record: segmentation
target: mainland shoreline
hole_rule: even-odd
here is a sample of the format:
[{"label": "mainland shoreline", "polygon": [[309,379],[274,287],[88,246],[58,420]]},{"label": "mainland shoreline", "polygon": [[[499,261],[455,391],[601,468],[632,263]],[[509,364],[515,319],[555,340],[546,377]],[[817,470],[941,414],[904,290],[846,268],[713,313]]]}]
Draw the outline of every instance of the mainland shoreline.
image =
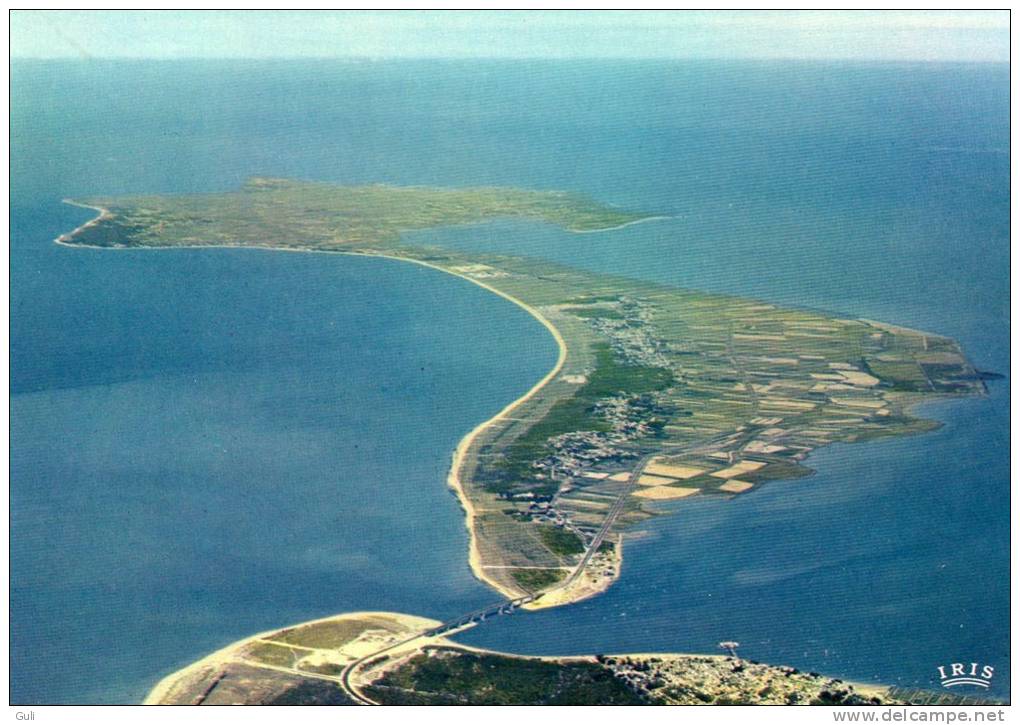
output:
[{"label": "mainland shoreline", "polygon": [[[909,704],[885,684],[841,680],[814,673],[802,673],[793,667],[764,664],[729,654],[688,654],[651,651],[613,654],[522,655],[463,644],[426,630],[438,623],[431,619],[396,612],[351,612],[326,617],[240,639],[163,678],[145,697],[144,705],[411,704],[401,699],[412,693],[427,698],[414,704],[442,704],[428,701],[429,689],[414,693],[403,689],[396,699],[387,696],[390,673],[412,670],[428,659],[441,669],[452,660],[485,661],[486,667],[458,684],[462,697],[489,692],[490,686],[505,687],[506,697],[512,699],[514,674],[519,668],[556,667],[571,683],[570,672],[580,668],[587,676],[608,675],[615,684],[610,690],[587,690],[590,704],[621,704],[615,697],[622,689],[632,694],[625,704],[753,704]],[[458,704],[495,704],[482,697],[477,703],[463,698]],[[424,630],[422,634],[406,638],[407,633]],[[340,691],[329,697],[332,687]]]}]

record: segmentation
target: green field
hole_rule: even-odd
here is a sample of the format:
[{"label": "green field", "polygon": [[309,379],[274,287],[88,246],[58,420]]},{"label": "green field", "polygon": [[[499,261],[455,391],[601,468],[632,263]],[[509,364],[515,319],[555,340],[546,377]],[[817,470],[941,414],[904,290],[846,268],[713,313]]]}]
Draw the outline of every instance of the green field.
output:
[{"label": "green field", "polygon": [[361,620],[341,619],[343,620],[321,622],[306,625],[299,628],[283,630],[273,635],[270,639],[306,647],[327,648],[337,648],[355,639],[367,630],[388,628],[383,624],[372,620]]},{"label": "green field", "polygon": [[515,581],[529,591],[539,591],[557,584],[565,578],[565,573],[557,569],[514,569],[512,575]]},{"label": "green field", "polygon": [[108,209],[113,216],[105,224],[83,231],[73,242],[103,246],[235,245],[337,249],[354,246],[398,243],[401,233],[434,227],[477,223],[500,218],[526,218],[558,225],[573,231],[589,231],[613,227],[642,219],[645,215],[610,209],[584,196],[552,191],[536,191],[507,188],[454,188],[370,186],[337,186],[323,183],[270,178],[252,178],[237,192],[169,196],[93,197],[80,200],[82,204]]},{"label": "green field", "polygon": [[584,550],[583,540],[574,533],[566,529],[544,526],[539,528],[540,537],[552,553],[563,555],[574,555],[582,553]]}]

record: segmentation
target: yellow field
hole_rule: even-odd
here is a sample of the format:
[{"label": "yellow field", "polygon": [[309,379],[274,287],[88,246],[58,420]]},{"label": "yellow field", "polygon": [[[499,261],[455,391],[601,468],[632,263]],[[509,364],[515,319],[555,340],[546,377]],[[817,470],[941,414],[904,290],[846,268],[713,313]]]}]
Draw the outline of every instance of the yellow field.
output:
[{"label": "yellow field", "polygon": [[740,475],[757,470],[767,465],[763,462],[751,461],[742,461],[728,468],[713,472],[710,475],[717,478],[725,478],[723,479],[735,478]]},{"label": "yellow field", "polygon": [[638,479],[639,484],[647,486],[659,486],[668,485],[675,482],[675,479],[660,476],[643,474]]},{"label": "yellow field", "polygon": [[633,494],[636,496],[643,498],[655,500],[678,499],[698,493],[700,489],[685,487],[657,486],[645,488]]},{"label": "yellow field", "polygon": [[653,461],[644,469],[647,473],[660,475],[678,479],[688,479],[704,473],[704,469],[688,466],[657,463]]},{"label": "yellow field", "polygon": [[719,487],[719,490],[734,493],[739,493],[747,490],[753,488],[753,484],[748,482],[733,479]]},{"label": "yellow field", "polygon": [[869,374],[857,371],[845,371],[840,374],[852,384],[865,387],[872,387],[877,385],[881,382],[879,379]]}]

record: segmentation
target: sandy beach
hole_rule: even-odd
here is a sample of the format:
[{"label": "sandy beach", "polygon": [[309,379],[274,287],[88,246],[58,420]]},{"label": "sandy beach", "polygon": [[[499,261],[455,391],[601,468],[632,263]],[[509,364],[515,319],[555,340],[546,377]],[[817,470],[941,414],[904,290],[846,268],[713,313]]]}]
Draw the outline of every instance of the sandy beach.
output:
[{"label": "sandy beach", "polygon": [[92,209],[99,212],[97,216],[87,221],[70,232],[57,237],[53,242],[66,246],[94,246],[92,245],[81,245],[71,244],[70,241],[74,236],[89,228],[93,227],[106,220],[112,218],[112,213],[106,208],[84,204],[68,199],[63,199],[62,203],[81,208]]},{"label": "sandy beach", "polygon": [[189,678],[206,670],[219,668],[235,659],[239,651],[248,644],[274,636],[284,630],[326,622],[376,616],[386,617],[394,620],[410,632],[423,631],[441,624],[437,621],[417,616],[392,612],[361,611],[333,615],[258,633],[234,642],[165,677],[156,684],[143,701],[142,705],[157,705],[164,702],[174,687],[185,683]]},{"label": "sandy beach", "polygon": [[469,534],[469,564],[476,577],[501,593],[511,598],[518,596],[521,592],[509,591],[487,575],[483,566],[474,525],[475,509],[464,488],[460,472],[472,444],[485,430],[508,416],[515,410],[530,399],[558,375],[566,360],[568,350],[561,334],[553,324],[534,308],[515,298],[478,280],[423,261],[387,255],[368,255],[408,261],[438,270],[469,281],[515,304],[530,314],[547,329],[556,341],[559,352],[555,365],[548,373],[523,395],[509,404],[493,417],[475,427],[460,441],[453,454],[450,470],[447,479],[448,486],[454,490],[465,512],[465,521]]},{"label": "sandy beach", "polygon": [[583,230],[569,229],[570,232],[576,234],[594,234],[619,230],[628,227],[649,222],[667,220],[675,218],[671,216],[659,215],[657,216],[652,216],[634,220],[616,226],[599,229],[589,230]]}]

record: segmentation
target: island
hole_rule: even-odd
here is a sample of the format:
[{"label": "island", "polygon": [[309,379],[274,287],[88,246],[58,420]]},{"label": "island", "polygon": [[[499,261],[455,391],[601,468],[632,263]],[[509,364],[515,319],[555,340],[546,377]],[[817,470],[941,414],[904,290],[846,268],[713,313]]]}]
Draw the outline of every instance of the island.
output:
[{"label": "island", "polygon": [[[560,348],[556,364],[529,391],[468,433],[454,452],[448,482],[463,506],[469,537],[469,560],[474,574],[501,594],[493,606],[418,631],[434,639],[497,614],[572,603],[602,592],[619,577],[627,533],[649,517],[669,514],[694,497],[742,497],[769,482],[809,477],[808,456],[820,446],[929,432],[940,424],[910,414],[915,405],[935,399],[985,394],[985,374],[975,369],[952,338],[893,325],[592,272],[544,260],[501,254],[476,254],[408,243],[405,232],[513,218],[557,225],[572,232],[597,232],[656,218],[652,215],[617,209],[576,194],[501,188],[447,189],[423,187],[353,186],[257,177],[234,192],[67,200],[99,211],[99,216],[55,241],[65,245],[99,247],[250,247],[376,256],[421,265],[465,279],[523,308],[547,329]],[[438,640],[421,654],[428,661],[462,662],[468,651]],[[399,670],[386,675],[395,683],[413,681],[415,673]],[[586,668],[623,666],[584,661]]]}]

